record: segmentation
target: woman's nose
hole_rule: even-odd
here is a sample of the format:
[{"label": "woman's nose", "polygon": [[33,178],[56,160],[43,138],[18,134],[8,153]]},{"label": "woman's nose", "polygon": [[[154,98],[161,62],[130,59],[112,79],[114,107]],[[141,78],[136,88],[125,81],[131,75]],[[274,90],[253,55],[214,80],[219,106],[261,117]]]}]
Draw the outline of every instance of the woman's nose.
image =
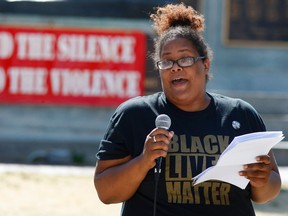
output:
[{"label": "woman's nose", "polygon": [[179,63],[175,62],[174,63],[171,69],[171,72],[175,72],[183,70],[182,69],[182,67],[177,64]]}]

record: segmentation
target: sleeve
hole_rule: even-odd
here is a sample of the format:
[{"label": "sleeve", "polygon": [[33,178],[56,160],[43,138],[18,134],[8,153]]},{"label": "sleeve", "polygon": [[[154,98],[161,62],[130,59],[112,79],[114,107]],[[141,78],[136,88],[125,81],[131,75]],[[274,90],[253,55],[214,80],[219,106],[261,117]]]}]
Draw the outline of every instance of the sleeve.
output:
[{"label": "sleeve", "polygon": [[103,138],[100,142],[98,153],[96,154],[96,158],[100,160],[107,160],[118,159],[123,158],[129,155],[135,157],[140,154],[143,150],[143,146],[147,135],[155,126],[155,113],[149,107],[145,101],[142,97],[136,97],[125,102],[118,107],[115,112],[112,116],[109,122],[108,127],[105,134]]},{"label": "sleeve", "polygon": [[119,110],[116,110],[116,111],[112,116],[109,122],[108,127],[106,133],[100,143],[98,152],[95,157],[99,160],[104,160],[117,159],[122,158],[129,155],[129,150],[127,145],[127,141],[123,132],[124,130],[128,130],[127,126],[128,125],[124,123],[125,121],[125,114]]},{"label": "sleeve", "polygon": [[[159,100],[154,96],[144,97],[139,96],[135,98],[130,99],[121,104],[116,110],[109,121],[107,129],[105,134],[103,138],[100,142],[99,149],[95,157],[99,160],[107,160],[118,159],[123,158],[129,155],[136,157],[142,153],[144,144],[147,136],[155,126],[155,119],[159,111],[154,102]],[[155,96],[158,97],[159,93]]]},{"label": "sleeve", "polygon": [[261,116],[260,115],[252,105],[245,101],[241,100],[240,101],[240,109],[244,111],[244,115],[245,119],[248,124],[250,128],[251,132],[255,132],[266,131],[266,127],[264,122]]}]

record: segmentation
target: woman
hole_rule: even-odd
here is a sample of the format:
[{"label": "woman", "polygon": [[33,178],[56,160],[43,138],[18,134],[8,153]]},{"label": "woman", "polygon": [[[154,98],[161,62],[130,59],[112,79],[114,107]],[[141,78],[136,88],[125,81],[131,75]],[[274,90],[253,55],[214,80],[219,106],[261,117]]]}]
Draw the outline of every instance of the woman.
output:
[{"label": "woman", "polygon": [[[220,155],[235,136],[260,131],[265,131],[265,126],[260,117],[251,105],[241,100],[206,92],[206,84],[210,77],[209,72],[212,53],[201,34],[204,29],[204,18],[193,9],[182,4],[170,4],[157,10],[151,17],[154,22],[154,27],[159,36],[155,42],[155,64],[159,70],[163,91],[149,96],[138,97],[127,101],[118,107],[111,119],[106,135],[102,141],[97,156],[99,160],[96,165],[94,182],[99,197],[105,204],[123,202],[122,212],[123,216],[155,215],[155,205],[157,204],[157,215],[163,216],[176,215],[255,215],[251,200],[261,204],[276,197],[280,191],[281,183],[278,169],[272,153],[257,157],[258,163],[245,165],[238,174],[250,180],[249,185],[244,190],[225,182],[209,181],[193,186],[191,178],[216,163]],[[164,113],[171,117],[172,124],[169,131],[161,128],[155,128],[155,119],[157,115]],[[163,159],[158,188],[155,189],[154,174],[155,161],[161,156]],[[157,194],[157,203],[155,202],[154,189]]]}]

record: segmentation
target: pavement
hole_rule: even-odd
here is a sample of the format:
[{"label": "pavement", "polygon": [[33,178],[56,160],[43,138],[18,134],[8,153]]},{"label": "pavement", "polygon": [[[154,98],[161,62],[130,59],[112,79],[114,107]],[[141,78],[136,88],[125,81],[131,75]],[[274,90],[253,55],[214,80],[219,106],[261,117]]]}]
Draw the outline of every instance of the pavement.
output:
[{"label": "pavement", "polygon": [[[89,166],[84,167],[78,166],[70,166],[42,165],[35,165],[13,164],[6,164],[0,163],[0,173],[11,172],[16,172],[35,173],[51,175],[76,175],[93,176],[95,167]],[[288,184],[288,166],[281,166],[280,165],[279,170],[283,184]]]},{"label": "pavement", "polygon": [[[65,176],[74,177],[72,176],[88,177],[92,182],[94,174],[94,167],[90,166],[90,167],[69,166],[43,165],[34,165],[12,164],[6,164],[0,163],[0,173],[7,174],[19,173],[32,174],[40,174],[46,176],[53,176],[60,177]],[[101,202],[98,197],[95,190],[92,188],[91,190],[95,198],[93,201],[93,205],[89,204],[83,205],[88,209],[84,210],[90,212],[89,208],[93,209],[97,208],[97,214],[95,215],[102,216],[113,216],[121,214],[120,213],[122,203],[106,205]],[[56,211],[55,215],[63,215],[62,213],[58,214],[57,213],[62,211],[61,209]],[[19,206],[16,205],[14,208],[21,209],[21,205]],[[81,209],[84,206],[80,205],[77,209]],[[1,209],[2,206],[0,206],[0,215],[2,216]],[[35,212],[39,211],[36,208]],[[1,186],[1,180],[0,182],[0,188]],[[11,215],[16,215],[14,214],[8,214]],[[90,210],[93,212],[95,210]],[[26,215],[28,214],[23,214]]]},{"label": "pavement", "polygon": [[85,167],[77,166],[47,165],[35,165],[15,164],[6,164],[0,163],[0,173],[10,172],[11,173],[15,172],[34,173],[52,175],[73,175],[80,175],[89,176],[94,175],[94,170],[95,168],[91,166],[91,167],[87,166]]},{"label": "pavement", "polygon": [[288,184],[288,167],[279,167],[279,171],[281,176],[282,183],[284,184]]},{"label": "pavement", "polygon": [[[12,164],[0,164],[0,173],[11,173],[15,172],[28,173],[35,173],[48,175],[59,176],[73,175],[78,176],[88,176],[92,178],[94,174],[94,167],[84,167],[66,166],[44,165],[34,165]],[[118,215],[121,210],[121,203],[117,204],[105,205],[99,200],[97,196],[96,197],[95,203],[94,203],[97,208],[97,213],[101,216],[111,216]],[[285,184],[286,188],[288,184],[288,167],[279,167],[279,169],[283,185]]]},{"label": "pavement", "polygon": [[[4,173],[7,172],[11,173],[15,172],[36,173],[50,175],[74,175],[93,176],[95,167],[89,166],[84,167],[78,166],[70,166],[42,165],[35,165],[13,164],[6,164],[0,163],[0,173]],[[283,184],[288,184],[288,167],[281,166],[280,165],[279,170]]]}]

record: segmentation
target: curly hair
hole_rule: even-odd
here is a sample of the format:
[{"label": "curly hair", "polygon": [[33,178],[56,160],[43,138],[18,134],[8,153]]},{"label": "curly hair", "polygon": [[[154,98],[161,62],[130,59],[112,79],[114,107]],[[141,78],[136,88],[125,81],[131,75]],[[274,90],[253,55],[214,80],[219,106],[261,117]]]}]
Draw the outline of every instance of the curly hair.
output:
[{"label": "curly hair", "polygon": [[[155,13],[150,15],[150,17],[154,22],[153,26],[155,30],[158,35],[154,41],[154,49],[153,59],[156,67],[156,62],[160,60],[161,53],[163,45],[167,42],[171,40],[179,38],[183,38],[191,41],[200,56],[204,56],[212,60],[213,55],[212,51],[209,46],[205,41],[201,33],[204,32],[204,16],[200,14],[190,6],[186,6],[183,2],[179,4],[169,4],[163,7],[157,7]],[[212,77],[208,75],[207,80],[208,80]]]},{"label": "curly hair", "polygon": [[174,4],[169,4],[164,7],[158,7],[155,14],[151,14],[150,17],[154,22],[153,26],[156,31],[158,35],[160,35],[164,33],[171,27],[182,26],[189,26],[197,32],[201,32],[204,31],[204,20],[205,22],[204,16],[200,14],[190,6],[185,6],[184,3],[180,3],[182,4],[172,5]]}]

